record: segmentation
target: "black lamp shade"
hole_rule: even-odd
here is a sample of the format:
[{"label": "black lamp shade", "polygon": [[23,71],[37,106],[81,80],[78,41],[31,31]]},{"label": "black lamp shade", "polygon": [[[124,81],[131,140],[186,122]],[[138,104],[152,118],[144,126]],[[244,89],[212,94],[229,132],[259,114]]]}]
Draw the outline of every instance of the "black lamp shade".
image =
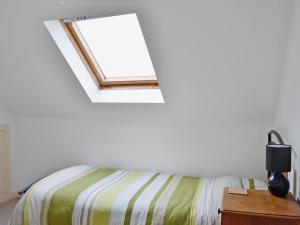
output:
[{"label": "black lamp shade", "polygon": [[290,145],[274,144],[267,144],[266,147],[266,170],[273,172],[290,172],[291,170],[291,147]]}]

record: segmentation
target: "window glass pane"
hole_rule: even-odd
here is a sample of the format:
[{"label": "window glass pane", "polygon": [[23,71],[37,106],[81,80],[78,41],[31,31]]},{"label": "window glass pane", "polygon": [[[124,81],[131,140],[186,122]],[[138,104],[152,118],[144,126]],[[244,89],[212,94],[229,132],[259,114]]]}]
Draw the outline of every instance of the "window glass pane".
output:
[{"label": "window glass pane", "polygon": [[132,77],[155,76],[155,73],[147,48],[138,20],[136,14],[125,15],[77,21],[76,23],[77,27],[82,35],[106,78]]}]

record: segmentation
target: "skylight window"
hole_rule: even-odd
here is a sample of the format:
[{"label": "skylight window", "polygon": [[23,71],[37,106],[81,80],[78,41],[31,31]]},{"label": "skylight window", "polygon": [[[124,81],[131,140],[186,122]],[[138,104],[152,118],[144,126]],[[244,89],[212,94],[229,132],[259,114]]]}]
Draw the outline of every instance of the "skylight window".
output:
[{"label": "skylight window", "polygon": [[62,24],[78,53],[88,68],[96,84],[101,88],[123,87],[128,88],[132,87],[149,88],[154,88],[158,86],[157,79],[153,67],[141,29],[135,14],[130,14],[125,16],[117,16],[104,18],[80,19],[71,19],[61,20]]},{"label": "skylight window", "polygon": [[79,81],[92,102],[107,102],[140,103],[164,103],[164,101],[159,85],[139,22],[136,14],[127,14],[123,15],[100,18],[89,18],[85,17],[45,21],[45,25]]},{"label": "skylight window", "polygon": [[164,101],[144,38],[136,13],[123,15],[100,18],[89,18],[85,17],[66,19],[60,19],[45,21],[44,23],[58,47],[67,61],[84,90],[93,103],[103,102],[112,103],[164,103]]}]

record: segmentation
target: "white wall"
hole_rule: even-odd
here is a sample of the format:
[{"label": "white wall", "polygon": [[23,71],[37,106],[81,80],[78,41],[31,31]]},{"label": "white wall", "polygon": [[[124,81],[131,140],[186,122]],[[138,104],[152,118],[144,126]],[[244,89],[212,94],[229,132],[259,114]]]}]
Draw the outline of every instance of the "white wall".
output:
[{"label": "white wall", "polygon": [[[292,145],[294,152],[295,161],[294,164],[294,170],[296,170],[295,179],[295,183],[298,183],[298,188],[296,194],[299,198],[300,193],[299,189],[300,157],[300,60],[300,1],[294,1],[294,8],[290,31],[284,72],[283,75],[282,83],[275,121],[275,125],[284,135],[288,143]],[[292,187],[292,190],[295,191],[297,187]]]},{"label": "white wall", "polygon": [[[10,142],[11,160],[12,174],[13,174],[17,171],[14,170],[16,169],[15,164],[15,159],[19,158],[18,157],[18,155],[16,151],[16,133],[15,118],[14,114],[9,111],[6,106],[5,106],[0,103],[0,125],[2,125],[9,126],[10,130]],[[12,189],[16,190],[15,189],[15,181],[13,181],[17,178],[14,176],[13,175],[12,183]]]},{"label": "white wall", "polygon": [[0,124],[3,125],[7,125],[12,124],[14,120],[14,116],[4,105],[0,104]]},{"label": "white wall", "polygon": [[37,178],[64,167],[77,164],[87,164],[95,166],[151,170],[192,175],[215,176],[226,175],[253,176],[261,178],[265,178],[264,167],[264,147],[266,140],[266,133],[272,124],[264,123],[204,123],[199,124],[189,123],[159,123],[105,122],[97,120],[50,119],[40,118],[18,118],[18,154],[16,166],[14,188],[19,188]]},{"label": "white wall", "polygon": [[[266,134],[274,119],[287,38],[291,4],[291,0],[192,0],[188,1],[160,0],[103,0],[99,1],[87,0],[1,0],[0,20],[2,32],[0,36],[0,101],[9,106],[17,115],[17,152],[14,156],[14,189],[19,188],[49,172],[72,164],[85,163],[101,166],[109,166],[177,172],[184,174],[213,175],[231,174],[260,177],[264,177],[264,148],[266,141]],[[43,20],[82,15],[103,16],[130,12],[137,12],[152,59],[167,104],[91,104],[88,98],[43,25]]]}]

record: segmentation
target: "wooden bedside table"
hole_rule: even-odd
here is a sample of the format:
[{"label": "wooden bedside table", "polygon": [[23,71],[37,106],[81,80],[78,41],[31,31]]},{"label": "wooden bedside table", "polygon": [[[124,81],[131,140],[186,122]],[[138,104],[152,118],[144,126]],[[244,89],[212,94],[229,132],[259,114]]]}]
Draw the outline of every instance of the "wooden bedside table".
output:
[{"label": "wooden bedside table", "polygon": [[290,193],[284,198],[279,198],[272,195],[269,191],[259,190],[248,190],[248,195],[228,194],[228,188],[225,188],[224,191],[222,207],[220,211],[221,213],[221,224],[224,225],[300,225],[300,206],[294,199]]}]

